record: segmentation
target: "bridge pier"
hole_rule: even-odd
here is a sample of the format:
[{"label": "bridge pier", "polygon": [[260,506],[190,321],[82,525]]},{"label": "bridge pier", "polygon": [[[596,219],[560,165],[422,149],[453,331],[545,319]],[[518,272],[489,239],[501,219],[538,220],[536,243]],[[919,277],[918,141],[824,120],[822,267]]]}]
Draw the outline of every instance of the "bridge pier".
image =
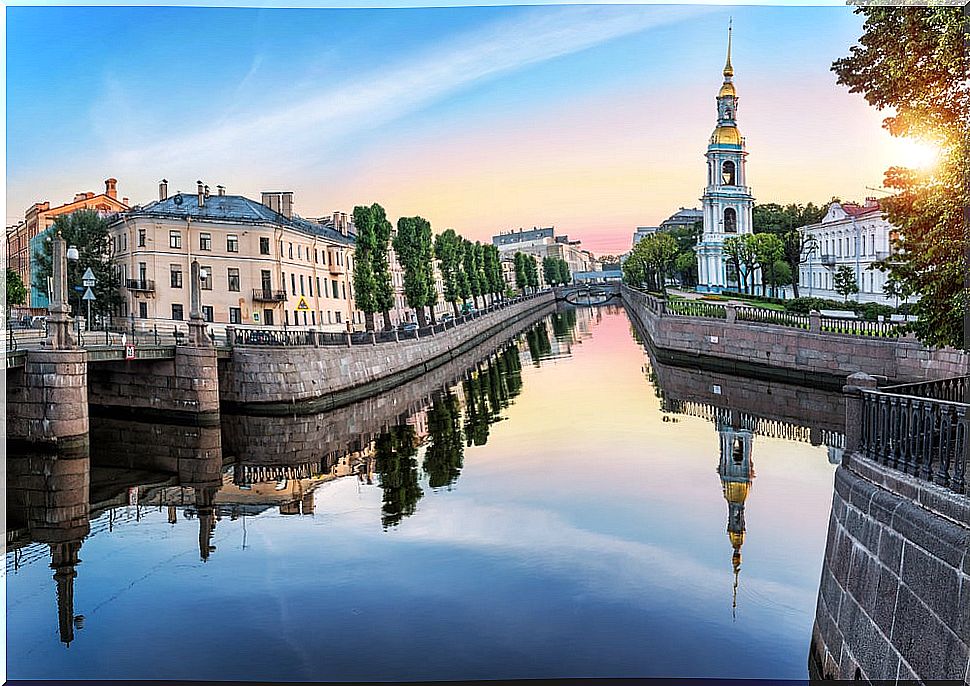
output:
[{"label": "bridge pier", "polygon": [[86,438],[88,431],[87,352],[83,350],[45,350],[28,350],[24,367],[7,371],[7,432],[8,440],[33,444],[55,444],[74,439],[80,440]]}]

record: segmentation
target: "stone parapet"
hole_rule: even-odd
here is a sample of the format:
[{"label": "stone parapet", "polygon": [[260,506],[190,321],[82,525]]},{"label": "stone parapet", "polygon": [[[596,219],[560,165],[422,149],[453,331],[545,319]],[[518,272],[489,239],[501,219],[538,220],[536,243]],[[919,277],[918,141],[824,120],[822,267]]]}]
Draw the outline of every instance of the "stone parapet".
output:
[{"label": "stone parapet", "polygon": [[38,444],[54,444],[85,437],[88,429],[87,352],[76,350],[28,350],[24,367],[7,369],[7,440]]},{"label": "stone parapet", "polygon": [[970,356],[958,350],[927,348],[911,337],[881,338],[819,332],[773,324],[665,314],[652,307],[648,298],[624,286],[623,297],[628,311],[638,320],[654,348],[664,353],[672,361],[703,363],[726,372],[747,375],[765,375],[811,385],[819,385],[836,390],[841,388],[847,376],[859,371],[901,383],[970,374]]},{"label": "stone parapet", "polygon": [[442,365],[493,337],[502,330],[554,305],[554,294],[548,291],[538,296],[495,311],[431,336],[375,345],[274,347],[250,346],[234,347],[231,358],[219,366],[219,391],[223,408],[232,411],[251,411],[283,414],[293,412],[318,412],[359,400],[392,388]]},{"label": "stone parapet", "polygon": [[839,679],[898,680],[967,680],[970,664],[970,501],[937,486],[876,464],[856,454],[847,455],[836,473],[835,488],[811,648],[811,669],[819,677]]}]

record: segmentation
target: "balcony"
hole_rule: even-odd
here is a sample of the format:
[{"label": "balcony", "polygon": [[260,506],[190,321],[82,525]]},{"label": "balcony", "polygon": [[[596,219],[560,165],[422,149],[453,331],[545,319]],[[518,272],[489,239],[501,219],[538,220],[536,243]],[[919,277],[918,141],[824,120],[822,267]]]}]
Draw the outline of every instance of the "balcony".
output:
[{"label": "balcony", "polygon": [[832,254],[823,254],[820,258],[821,264],[827,267],[834,267],[836,264],[836,256]]},{"label": "balcony", "polygon": [[151,292],[155,292],[155,283],[153,280],[139,279],[126,279],[126,288],[132,291]]},{"label": "balcony", "polygon": [[257,302],[284,302],[286,299],[286,293],[284,290],[264,289],[253,289],[253,300]]}]

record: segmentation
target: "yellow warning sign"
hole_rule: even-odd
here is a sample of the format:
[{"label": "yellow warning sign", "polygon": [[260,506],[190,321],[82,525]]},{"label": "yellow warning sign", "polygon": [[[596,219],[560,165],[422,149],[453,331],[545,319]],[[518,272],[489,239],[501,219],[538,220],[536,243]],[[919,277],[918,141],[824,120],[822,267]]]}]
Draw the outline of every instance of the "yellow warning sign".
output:
[{"label": "yellow warning sign", "polygon": [[300,296],[297,305],[296,310],[301,311],[308,311],[311,309],[307,301],[305,296]]}]

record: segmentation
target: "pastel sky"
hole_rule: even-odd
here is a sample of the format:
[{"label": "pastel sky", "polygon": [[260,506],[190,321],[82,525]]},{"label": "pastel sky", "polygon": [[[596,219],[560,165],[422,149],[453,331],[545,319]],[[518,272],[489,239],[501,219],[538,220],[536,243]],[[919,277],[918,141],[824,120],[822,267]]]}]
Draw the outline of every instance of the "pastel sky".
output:
[{"label": "pastel sky", "polygon": [[293,190],[298,214],[312,217],[379,201],[393,218],[420,213],[439,231],[452,227],[469,238],[485,240],[502,229],[552,224],[597,253],[626,251],[636,225],[654,225],[682,206],[698,206],[705,175],[703,153],[715,121],[715,95],[722,78],[728,17],[733,17],[735,82],[740,96],[739,125],[750,151],[748,177],[758,202],[823,202],[834,196],[863,198],[897,156],[900,144],[881,129],[882,114],[836,83],[829,66],[858,39],[862,21],[846,7],[737,7],[692,5],[554,6],[389,9],[283,9],[180,7],[8,7],[7,16],[7,223],[13,223],[33,201],[67,202],[78,191],[100,191],[109,175],[119,179],[119,194],[140,205],[156,198],[158,180],[168,178],[171,190],[194,191],[196,178],[257,199],[261,190]]}]

